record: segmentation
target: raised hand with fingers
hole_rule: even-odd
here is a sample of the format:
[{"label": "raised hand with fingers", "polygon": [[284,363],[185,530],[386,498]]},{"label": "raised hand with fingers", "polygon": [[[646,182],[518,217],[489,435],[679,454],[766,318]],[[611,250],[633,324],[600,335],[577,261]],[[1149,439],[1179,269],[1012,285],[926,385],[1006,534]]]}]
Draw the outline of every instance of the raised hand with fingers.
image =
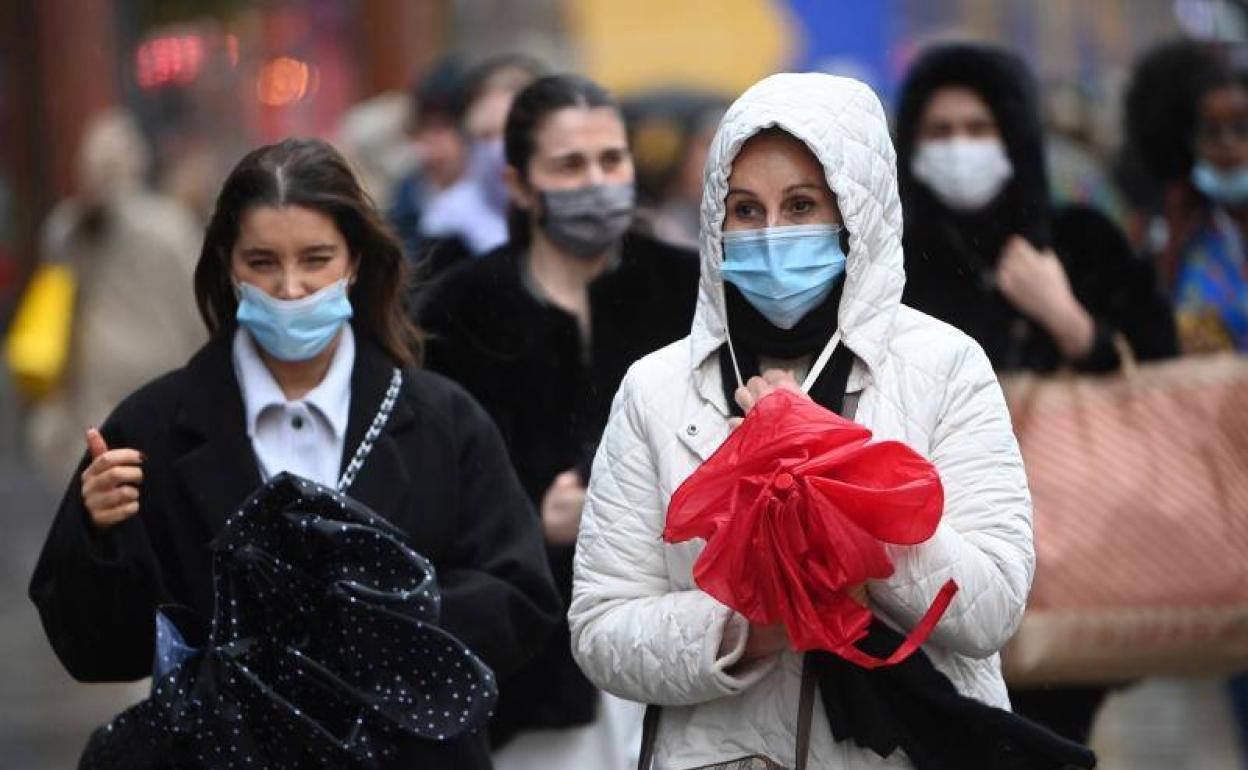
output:
[{"label": "raised hand with fingers", "polygon": [[1073,293],[1069,279],[1057,255],[1050,249],[1039,251],[1023,237],[1015,235],[1007,243],[1002,252],[998,267],[997,282],[1002,295],[1020,312],[1035,321],[1048,331],[1067,360],[1076,360],[1086,355],[1094,345],[1096,330],[1095,321]]},{"label": "raised hand with fingers", "polygon": [[575,543],[578,535],[582,509],[586,495],[586,489],[578,473],[572,469],[558,475],[545,493],[541,507],[541,516],[546,538],[550,543],[557,545],[569,545]]},{"label": "raised hand with fingers", "polygon": [[92,427],[86,433],[86,440],[92,460],[81,476],[83,501],[95,526],[102,529],[113,526],[139,513],[139,486],[143,480],[143,453],[133,449],[110,449],[100,432]]},{"label": "raised hand with fingers", "polygon": [[[770,369],[757,376],[750,378],[746,384],[735,391],[735,400],[744,413],[748,413],[758,401],[776,390],[788,390],[801,395],[806,395],[792,374],[787,371],[779,369]],[[742,419],[734,417],[728,420],[730,430],[735,430],[741,423]]]}]

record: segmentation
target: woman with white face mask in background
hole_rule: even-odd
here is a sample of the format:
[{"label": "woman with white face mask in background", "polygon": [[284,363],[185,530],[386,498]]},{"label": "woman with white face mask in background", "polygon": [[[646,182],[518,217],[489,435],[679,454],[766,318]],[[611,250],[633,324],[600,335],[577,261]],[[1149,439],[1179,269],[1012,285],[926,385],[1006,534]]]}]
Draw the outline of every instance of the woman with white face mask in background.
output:
[{"label": "woman with white face mask in background", "polygon": [[997,370],[1051,371],[1063,365],[1086,371],[1112,371],[1120,365],[1113,338],[1121,332],[1139,360],[1173,356],[1176,348],[1169,304],[1159,292],[1151,265],[1136,256],[1117,227],[1099,211],[1083,206],[1052,208],[1045,167],[1043,136],[1032,76],[1020,59],[1002,50],[967,44],[936,47],[918,57],[903,86],[897,112],[898,171],[906,224],[906,302],[964,330],[982,345]]},{"label": "woman with white face mask in background", "polygon": [[1141,167],[1164,192],[1164,208],[1150,230],[1164,235],[1164,241],[1151,244],[1160,276],[1175,304],[1180,343],[1185,355],[1230,351],[1248,352],[1248,274],[1245,270],[1245,239],[1248,234],[1248,83],[1242,66],[1228,49],[1213,44],[1184,40],[1165,44],[1145,54],[1135,66],[1127,96],[1123,129],[1141,159]]},{"label": "woman with white face mask in background", "polygon": [[[1014,370],[1051,371],[1062,366],[1095,372],[1115,371],[1120,364],[1113,337],[1121,333],[1139,360],[1175,356],[1177,348],[1170,306],[1158,290],[1152,265],[1135,256],[1118,228],[1100,212],[1078,205],[1054,211],[1049,202],[1042,132],[1031,75],[1021,60],[1004,51],[976,45],[952,45],[930,49],[915,62],[902,89],[897,117],[899,171],[906,226],[906,302],[969,333],[983,345],[998,372]],[[1084,742],[1106,690],[1103,686],[1011,691],[1015,709],[1074,740]]]}]

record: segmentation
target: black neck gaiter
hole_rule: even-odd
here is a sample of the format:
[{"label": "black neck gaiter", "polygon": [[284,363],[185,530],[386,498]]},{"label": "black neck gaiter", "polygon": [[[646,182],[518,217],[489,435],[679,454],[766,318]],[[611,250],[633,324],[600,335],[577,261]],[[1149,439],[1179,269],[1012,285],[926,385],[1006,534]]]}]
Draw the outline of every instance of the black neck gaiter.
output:
[{"label": "black neck gaiter", "polygon": [[[746,381],[760,374],[759,357],[790,359],[819,354],[837,328],[839,307],[845,281],[842,276],[824,301],[800,320],[792,329],[786,330],[776,327],[754,308],[732,284],[724,283],[728,326],[742,379]],[[839,414],[844,402],[845,389],[853,359],[852,353],[844,346],[839,345],[827,366],[812,386],[809,394],[814,401]],[[735,400],[735,392],[738,386],[731,352],[726,344],[720,347],[719,360],[725,397],[730,410],[735,416],[743,416]]]}]

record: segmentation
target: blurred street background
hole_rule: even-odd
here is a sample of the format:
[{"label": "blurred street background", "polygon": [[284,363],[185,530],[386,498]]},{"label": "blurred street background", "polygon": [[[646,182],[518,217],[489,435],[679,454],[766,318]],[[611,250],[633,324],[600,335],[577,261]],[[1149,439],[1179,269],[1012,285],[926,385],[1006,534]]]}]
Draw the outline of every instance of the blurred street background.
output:
[{"label": "blurred street background", "polygon": [[[614,91],[628,104],[640,185],[677,196],[678,166],[692,167],[694,195],[701,176],[696,136],[709,137],[719,113],[698,106],[725,103],[762,76],[779,70],[814,70],[853,75],[871,84],[890,108],[915,52],[932,41],[968,38],[1005,45],[1028,61],[1041,83],[1055,199],[1096,204],[1143,244],[1150,237],[1148,220],[1135,215],[1111,171],[1122,143],[1122,104],[1132,65],[1150,47],[1178,38],[1242,43],[1248,31],[1248,9],[1240,2],[1197,0],[616,0],[10,0],[0,5],[0,327],[4,332],[25,286],[57,237],[54,212],[89,186],[134,185],[178,214],[151,215],[173,231],[163,235],[186,266],[197,258],[199,233],[226,172],[247,149],[291,134],[330,138],[350,156],[380,206],[390,209],[397,185],[422,159],[412,133],[413,95],[447,57],[469,63],[500,53],[527,53],[554,70],[580,70]],[[64,463],[38,457],[43,418],[0,366],[0,505],[5,527],[0,542],[0,768],[73,768],[89,731],[145,695],[146,685],[86,685],[73,682],[54,657],[25,590],[67,476]],[[1107,770],[1231,770],[1243,766],[1238,728],[1223,681],[1157,678],[1115,692],[1098,721],[1092,740]],[[91,128],[112,119],[93,153],[83,146]],[[140,294],[121,300],[142,305],[162,298]],[[672,241],[692,238],[672,222]],[[166,301],[190,303],[187,291]]]}]

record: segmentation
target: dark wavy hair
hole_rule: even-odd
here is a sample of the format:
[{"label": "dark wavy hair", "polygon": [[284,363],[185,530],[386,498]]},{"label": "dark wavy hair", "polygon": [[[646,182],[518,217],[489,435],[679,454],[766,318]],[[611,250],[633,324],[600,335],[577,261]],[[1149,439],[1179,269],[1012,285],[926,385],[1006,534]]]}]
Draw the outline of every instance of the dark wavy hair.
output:
[{"label": "dark wavy hair", "polygon": [[388,229],[342,156],[330,144],[318,139],[291,139],[255,149],[244,157],[225,180],[209,222],[194,277],[194,291],[198,309],[212,336],[233,328],[237,302],[230,276],[230,257],[239,233],[242,216],[257,206],[280,207],[294,205],[317,211],[331,218],[344,237],[352,256],[358,261],[358,275],[348,294],[356,314],[355,328],[373,337],[399,365],[415,364],[421,356],[420,338],[407,313],[408,268],[399,243]]},{"label": "dark wavy hair", "polygon": [[1128,148],[1156,180],[1163,182],[1186,178],[1196,160],[1195,135],[1199,122],[1200,100],[1211,91],[1224,86],[1245,85],[1244,77],[1226,48],[1203,42],[1182,39],[1161,45],[1144,54],[1135,64],[1125,98],[1123,126]]}]

